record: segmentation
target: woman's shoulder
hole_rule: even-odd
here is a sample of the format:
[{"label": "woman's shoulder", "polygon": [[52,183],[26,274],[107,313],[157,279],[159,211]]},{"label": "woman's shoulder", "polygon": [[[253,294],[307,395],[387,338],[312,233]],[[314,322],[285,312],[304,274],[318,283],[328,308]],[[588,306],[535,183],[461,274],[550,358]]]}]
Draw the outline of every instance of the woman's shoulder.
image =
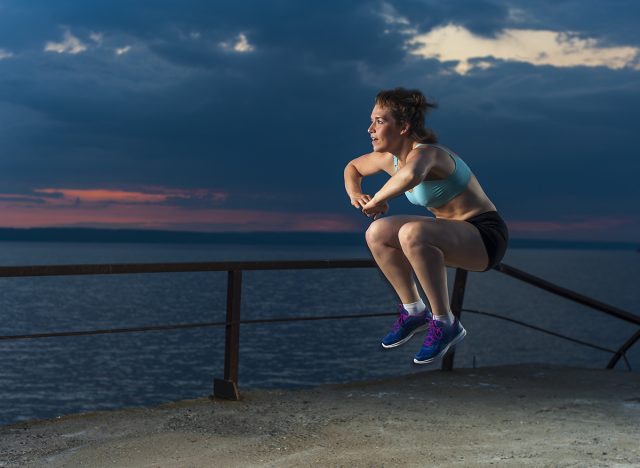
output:
[{"label": "woman's shoulder", "polygon": [[446,161],[452,158],[457,158],[461,159],[456,152],[455,152],[448,147],[439,143],[425,143],[415,147],[415,150],[417,150],[423,155],[430,156],[434,158],[439,160]]},{"label": "woman's shoulder", "polygon": [[410,154],[412,153],[420,156],[432,158],[436,158],[438,154],[443,150],[437,145],[421,143],[414,146]]}]

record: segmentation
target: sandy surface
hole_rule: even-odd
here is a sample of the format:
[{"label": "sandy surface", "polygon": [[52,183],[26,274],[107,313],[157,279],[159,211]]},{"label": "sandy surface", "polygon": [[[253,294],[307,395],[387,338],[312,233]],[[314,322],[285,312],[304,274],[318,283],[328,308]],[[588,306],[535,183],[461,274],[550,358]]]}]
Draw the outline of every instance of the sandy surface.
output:
[{"label": "sandy surface", "polygon": [[0,428],[0,467],[35,466],[62,467],[295,467],[308,466],[349,467],[444,466],[640,466],[640,373],[536,366],[520,366],[417,373],[401,378],[294,391],[274,390],[245,391],[241,402],[201,399],[148,408],[74,415],[50,421],[22,423]]}]

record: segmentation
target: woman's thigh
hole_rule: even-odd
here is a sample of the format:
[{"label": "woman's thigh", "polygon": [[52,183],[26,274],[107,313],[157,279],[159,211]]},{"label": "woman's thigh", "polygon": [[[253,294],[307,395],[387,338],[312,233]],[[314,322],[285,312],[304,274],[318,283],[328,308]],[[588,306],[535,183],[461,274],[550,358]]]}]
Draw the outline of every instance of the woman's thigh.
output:
[{"label": "woman's thigh", "polygon": [[[370,228],[374,230],[377,237],[382,237],[387,245],[405,250],[411,246],[428,244],[439,248],[443,253],[446,266],[457,267],[473,271],[481,271],[485,269],[489,261],[485,246],[477,228],[468,222],[420,216],[391,216],[374,221]],[[375,222],[380,224],[375,226]]]}]

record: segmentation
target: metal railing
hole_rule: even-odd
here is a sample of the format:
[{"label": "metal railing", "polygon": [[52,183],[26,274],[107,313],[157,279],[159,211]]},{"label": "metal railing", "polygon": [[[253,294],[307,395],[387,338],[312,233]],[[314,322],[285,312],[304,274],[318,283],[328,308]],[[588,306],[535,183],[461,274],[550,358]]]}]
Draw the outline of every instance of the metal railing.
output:
[{"label": "metal railing", "polygon": [[[128,274],[184,272],[227,272],[227,287],[226,320],[222,321],[78,331],[56,332],[0,336],[0,340],[32,339],[53,337],[135,332],[211,327],[225,327],[224,375],[222,379],[214,379],[213,396],[235,400],[239,400],[238,376],[240,324],[249,324],[319,320],[333,320],[390,316],[397,313],[380,313],[274,318],[250,320],[241,320],[242,272],[254,270],[286,270],[352,268],[376,268],[374,260],[350,260],[243,261],[225,262],[112,264],[78,265],[16,266],[0,267],[0,277],[21,277]],[[452,293],[451,310],[458,319],[463,311],[505,320],[589,347],[611,353],[612,357],[607,365],[608,370],[613,368],[622,357],[630,368],[625,354],[640,338],[640,328],[619,349],[613,350],[573,338],[520,321],[488,312],[463,308],[464,297],[468,272],[457,268]],[[557,285],[518,269],[500,263],[494,270],[552,293],[595,309],[617,318],[640,326],[640,316],[601,302]],[[451,350],[443,359],[442,370],[453,369],[455,351]]]}]

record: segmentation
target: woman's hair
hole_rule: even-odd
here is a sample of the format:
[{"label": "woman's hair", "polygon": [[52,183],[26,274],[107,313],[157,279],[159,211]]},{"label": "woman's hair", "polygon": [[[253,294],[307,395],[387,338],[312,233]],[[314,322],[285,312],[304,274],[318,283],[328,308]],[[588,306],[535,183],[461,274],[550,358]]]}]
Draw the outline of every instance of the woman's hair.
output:
[{"label": "woman's hair", "polygon": [[437,104],[429,100],[418,90],[399,87],[391,90],[383,90],[378,93],[375,100],[375,104],[390,111],[395,120],[400,124],[409,123],[410,127],[410,137],[421,143],[437,143],[437,135],[430,129],[425,127],[425,117],[429,110],[437,108]]}]

